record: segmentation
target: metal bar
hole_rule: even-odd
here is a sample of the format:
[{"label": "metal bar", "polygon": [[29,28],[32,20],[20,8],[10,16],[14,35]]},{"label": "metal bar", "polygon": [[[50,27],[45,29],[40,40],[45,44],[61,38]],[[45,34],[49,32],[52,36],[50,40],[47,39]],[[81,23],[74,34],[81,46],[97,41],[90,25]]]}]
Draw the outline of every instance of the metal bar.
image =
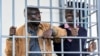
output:
[{"label": "metal bar", "polygon": [[15,26],[15,0],[12,0],[12,26]]},{"label": "metal bar", "polygon": [[[81,52],[82,52],[82,39],[79,39],[79,42],[80,46],[79,44],[80,48],[80,52]],[[83,55],[80,53],[80,55],[81,56]]]},{"label": "metal bar", "polygon": [[52,9],[52,0],[50,0],[50,20],[51,30],[52,28],[53,23],[52,25],[53,20],[52,17],[53,19],[52,14],[53,16]]},{"label": "metal bar", "polygon": [[[63,22],[64,20],[63,16],[62,9],[59,9],[59,20],[60,18],[59,22]],[[62,7],[62,3],[61,2],[63,1],[59,0],[59,5],[58,3],[59,7]]]},{"label": "metal bar", "polygon": [[74,0],[72,1],[74,10],[73,9],[74,13],[73,11],[74,17],[74,28],[76,28],[76,9],[74,8],[76,8],[75,4],[76,6],[75,1],[76,0]]},{"label": "metal bar", "polygon": [[27,53],[69,53],[67,54],[72,53],[77,53],[75,54],[79,53],[84,54],[88,54],[92,53],[95,54],[99,54],[100,52],[76,52],[78,51],[72,52],[40,52],[30,51]]},{"label": "metal bar", "polygon": [[[99,39],[96,37],[91,37],[93,38],[89,37],[84,38],[86,37],[80,37],[76,36],[78,37],[70,36],[65,36],[62,38],[70,38],[79,39],[77,38],[82,39],[91,39],[89,38],[94,39]],[[25,38],[25,36],[15,36],[15,38]],[[36,38],[40,36],[38,36],[27,36],[30,38]],[[2,35],[3,38],[8,38],[12,36],[10,36]]]},{"label": "metal bar", "polygon": [[[77,22],[76,20],[78,27],[79,25],[79,15],[77,19],[76,18]],[[79,8],[79,7],[78,4],[79,6],[78,0],[76,0],[77,7],[75,8]],[[79,10],[75,11],[78,13],[79,13]]]},{"label": "metal bar", "polygon": [[66,0],[66,4],[65,5],[67,9],[68,5],[68,3],[67,5],[68,0]]},{"label": "metal bar", "polygon": [[97,12],[97,24],[98,22],[97,27],[97,31],[99,40],[98,41],[98,52],[99,52],[98,56],[100,56],[100,47],[99,49],[100,45],[100,0],[97,0],[96,4],[97,6],[98,11]]},{"label": "metal bar", "polygon": [[96,0],[93,0],[93,7],[95,10],[96,6],[95,8],[96,4]]},{"label": "metal bar", "polygon": [[[50,1],[50,26],[52,30],[53,26],[53,22],[52,24],[53,20],[52,18],[53,18],[52,14],[53,16],[52,9],[52,0],[48,0]],[[51,55],[53,56],[53,54]],[[52,51],[51,50],[51,52],[52,52]],[[46,56],[46,55],[45,54],[45,56]]]},{"label": "metal bar", "polygon": [[[81,18],[84,19],[88,18],[88,16],[90,16],[95,13],[96,13],[97,10],[94,11],[90,13],[87,13],[87,16]],[[86,10],[87,12],[88,7]]]},{"label": "metal bar", "polygon": [[[83,22],[82,15],[83,15],[82,12],[84,10],[80,10],[81,14],[80,13],[81,22]],[[82,1],[80,1],[80,8],[82,8],[83,4],[82,6]],[[81,24],[81,27],[83,27],[83,24]]]},{"label": "metal bar", "polygon": [[26,14],[25,21],[25,28],[26,32],[25,33],[26,45],[26,56],[28,56],[28,48],[29,50],[28,45],[28,35],[27,31],[28,33],[27,28],[28,28],[27,23],[27,0],[25,0],[25,16]]},{"label": "metal bar", "polygon": [[2,0],[0,0],[0,44],[1,42],[0,47],[0,56],[2,56]]},{"label": "metal bar", "polygon": [[62,37],[61,42],[61,53],[62,51],[61,56],[64,56],[63,52],[65,52],[64,49],[63,45],[64,46],[63,40],[64,41]]},{"label": "metal bar", "polygon": [[[44,46],[43,50],[46,51],[46,41],[45,40],[47,39],[43,39],[43,48]],[[45,52],[44,55],[45,56],[46,56]]]},{"label": "metal bar", "polygon": [[37,3],[39,7],[40,5],[40,0],[36,0],[39,2]]},{"label": "metal bar", "polygon": [[12,37],[13,41],[12,46],[13,44],[12,48],[13,46],[12,51],[12,55],[15,56],[15,36],[13,35]]},{"label": "metal bar", "polygon": [[[60,13],[59,11],[60,16],[59,14],[60,18],[59,16],[60,19],[60,22],[64,22],[65,20],[65,10],[63,9],[59,9]],[[64,7],[64,1],[63,0],[59,0],[59,7],[65,8]],[[67,2],[66,1],[66,3],[67,3]],[[67,7],[67,6],[66,5],[66,7]]]},{"label": "metal bar", "polygon": [[88,28],[96,26],[98,24],[95,24],[88,27]]},{"label": "metal bar", "polygon": [[[50,23],[50,22],[44,21],[27,21],[30,22],[41,22]],[[96,22],[87,22],[86,23],[87,24],[91,23],[92,24],[96,24]],[[52,22],[53,23],[67,23],[65,22]],[[78,22],[76,23],[84,23],[86,22]],[[66,22],[69,23],[74,23],[72,22]]]},{"label": "metal bar", "polygon": [[[12,0],[12,26],[16,27],[15,26],[15,0]],[[15,56],[15,36],[13,34],[12,39],[13,39],[12,44],[12,56]]]},{"label": "metal bar", "polygon": [[[86,10],[83,8],[69,8],[57,7],[52,7],[52,8],[45,6],[37,6],[39,7],[35,6],[34,7],[37,8],[48,9],[73,9],[82,10]],[[89,10],[98,10],[96,9],[90,8],[92,9]],[[33,7],[34,6],[31,6],[29,7]],[[87,8],[87,10],[88,10],[88,9]]]},{"label": "metal bar", "polygon": [[[64,45],[63,45],[63,39],[61,39],[61,52],[64,52],[63,48],[64,49],[64,47],[63,47]],[[62,12],[62,17],[63,19],[65,18],[65,10],[63,9],[61,11]],[[65,3],[64,3],[65,2],[64,0],[61,0],[61,6],[62,6],[62,8],[66,7],[64,5]],[[64,56],[64,54],[63,53],[61,53],[61,56]],[[66,6],[67,7],[67,6]],[[61,19],[61,18],[60,18]],[[64,22],[64,21],[63,22]]]},{"label": "metal bar", "polygon": [[[92,36],[92,29],[91,27],[89,28],[89,32],[91,38]],[[89,26],[90,26],[91,26],[91,14],[89,17],[89,23],[90,21]],[[88,2],[89,6],[91,5],[91,0],[88,0]],[[91,11],[90,9],[89,11],[90,7],[89,7],[88,10],[88,12],[90,15]]]},{"label": "metal bar", "polygon": [[[62,18],[59,19],[65,19],[65,9],[63,9],[61,11],[62,12]],[[66,4],[64,3],[65,2],[65,0],[61,0],[61,6],[62,6],[62,8],[64,8],[65,7],[64,4]],[[64,23],[64,20],[63,20]],[[67,21],[65,20],[65,21]],[[67,7],[67,6],[66,6]],[[63,56],[63,55],[62,56]]]},{"label": "metal bar", "polygon": [[[87,12],[89,11],[85,10],[84,14],[85,12],[85,16],[84,17],[88,16],[88,13]],[[85,5],[85,9],[87,9],[87,5],[86,0],[85,0],[85,4],[83,5]],[[85,29],[87,29],[88,25],[89,24],[85,24]],[[85,22],[88,22],[88,18],[87,19],[86,17]]]}]

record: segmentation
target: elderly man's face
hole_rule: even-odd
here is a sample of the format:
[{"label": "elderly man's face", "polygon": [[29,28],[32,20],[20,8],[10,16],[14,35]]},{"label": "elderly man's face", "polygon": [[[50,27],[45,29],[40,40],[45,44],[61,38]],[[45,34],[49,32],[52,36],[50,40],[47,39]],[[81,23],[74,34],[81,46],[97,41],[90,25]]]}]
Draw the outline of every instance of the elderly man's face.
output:
[{"label": "elderly man's face", "polygon": [[[27,10],[27,14],[28,18],[29,21],[41,21],[41,19],[40,12],[37,10]],[[38,26],[40,23],[40,22],[28,22],[31,23],[33,25],[34,25]]]}]

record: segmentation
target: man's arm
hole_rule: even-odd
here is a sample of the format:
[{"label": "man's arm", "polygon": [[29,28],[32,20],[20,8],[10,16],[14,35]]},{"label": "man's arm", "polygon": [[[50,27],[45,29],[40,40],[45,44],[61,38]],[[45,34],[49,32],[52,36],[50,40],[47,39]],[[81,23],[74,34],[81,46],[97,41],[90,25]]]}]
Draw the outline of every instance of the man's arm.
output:
[{"label": "man's arm", "polygon": [[67,31],[65,29],[58,27],[54,26],[53,29],[53,33],[54,37],[60,38],[61,37],[67,36]]},{"label": "man's arm", "polygon": [[60,27],[54,26],[53,26],[51,30],[50,24],[44,24],[42,25],[46,27],[42,27],[45,28],[45,32],[44,30],[43,37],[46,38],[51,38],[52,35],[54,39],[52,40],[59,42],[61,42],[57,40],[60,40],[61,37],[67,36],[67,31],[64,29]]},{"label": "man's arm", "polygon": [[[12,56],[12,38],[8,38],[7,40],[6,38],[6,46],[5,50],[6,56]],[[16,27],[12,26],[13,27],[10,27],[9,35],[12,36],[16,34]]]},{"label": "man's arm", "polygon": [[5,53],[6,51],[6,56],[12,56],[12,39],[10,38],[6,40],[6,46]]}]

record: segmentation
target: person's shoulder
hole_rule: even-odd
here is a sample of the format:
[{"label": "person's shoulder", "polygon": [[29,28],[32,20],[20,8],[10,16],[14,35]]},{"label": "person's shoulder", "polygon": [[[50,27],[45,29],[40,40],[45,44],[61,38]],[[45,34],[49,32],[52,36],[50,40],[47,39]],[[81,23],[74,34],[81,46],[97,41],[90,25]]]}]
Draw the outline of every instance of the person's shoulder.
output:
[{"label": "person's shoulder", "polygon": [[45,27],[49,27],[51,25],[48,23],[40,23],[39,26],[41,28]]},{"label": "person's shoulder", "polygon": [[25,28],[25,25],[20,25],[17,29],[17,31],[21,30]]},{"label": "person's shoulder", "polygon": [[40,23],[40,25],[51,25],[48,23]]}]

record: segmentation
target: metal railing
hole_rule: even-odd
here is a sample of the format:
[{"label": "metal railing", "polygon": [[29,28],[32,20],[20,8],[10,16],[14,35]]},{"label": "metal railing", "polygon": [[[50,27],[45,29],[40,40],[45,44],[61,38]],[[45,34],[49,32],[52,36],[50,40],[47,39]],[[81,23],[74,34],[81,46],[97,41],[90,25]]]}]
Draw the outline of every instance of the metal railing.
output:
[{"label": "metal railing", "polygon": [[[62,12],[64,13],[63,9],[64,10],[65,9],[74,9],[74,18],[76,18],[76,15],[75,17],[76,13],[76,10],[84,10],[85,12],[85,17],[84,16],[83,18],[81,13],[81,18],[84,19],[85,19],[85,22],[76,22],[76,19],[74,21],[75,24],[74,25],[76,28],[76,23],[80,23],[84,24],[88,25],[87,24],[91,26],[89,27],[90,29],[90,36],[85,38],[83,37],[75,37],[71,36],[67,37],[66,36],[61,39],[62,41],[61,40],[62,45],[61,48],[62,46],[62,51],[60,52],[52,52],[54,51],[50,52],[38,52],[28,51],[28,37],[32,38],[39,37],[37,36],[28,36],[27,29],[27,22],[30,22],[27,20],[27,16],[25,19],[25,24],[26,28],[25,26],[26,31],[26,35],[24,36],[12,36],[13,39],[13,45],[12,43],[13,47],[12,49],[13,51],[12,56],[15,56],[15,38],[26,38],[26,56],[28,56],[28,53],[81,53],[79,54],[82,56],[81,54],[84,53],[89,53],[87,54],[91,53],[98,54],[98,56],[100,55],[100,48],[98,48],[98,52],[82,52],[81,48],[82,49],[81,47],[83,46],[80,45],[80,51],[78,52],[64,52],[63,47],[63,42],[64,40],[62,39],[67,38],[73,38],[78,39],[76,38],[80,39],[80,43],[81,45],[81,39],[94,39],[98,40],[98,43],[100,43],[100,21],[99,23],[100,19],[98,18],[100,18],[99,14],[100,16],[100,2],[99,4],[100,1],[99,0],[95,1],[93,0],[94,2],[92,3],[98,7],[96,8],[91,8],[93,9],[89,8],[88,9],[85,5],[85,8],[82,8],[82,4],[80,8],[77,7],[76,9],[74,4],[73,6],[75,7],[73,8],[65,8],[62,4],[62,7],[53,7],[52,4],[52,0],[50,0],[50,6],[49,7],[45,6],[40,6],[40,0],[37,0],[38,4],[37,2],[38,6],[34,6],[34,7],[39,8],[50,9],[50,22],[48,22],[46,23],[50,23],[52,29],[52,27],[53,23],[66,23],[64,22],[53,22],[52,16],[53,16],[52,9],[62,9]],[[1,42],[0,47],[0,56],[2,56],[2,38],[6,38],[11,37],[11,36],[2,35],[2,0],[0,0],[0,44]],[[89,18],[87,17],[93,15],[91,14],[93,13],[89,12],[88,13],[87,15],[87,11],[92,11],[90,10],[94,10],[93,14],[94,13],[97,13],[96,17],[97,15],[97,22],[96,22],[91,22],[91,17],[89,17],[90,21],[89,19],[90,22],[86,22],[86,20],[85,18]],[[95,23],[97,25],[98,35],[98,37],[93,37],[91,36],[91,32],[92,30],[91,29],[92,25],[90,24],[94,24]],[[12,26],[15,26],[15,0],[12,0]],[[25,0],[25,8],[28,8],[27,7],[27,0]],[[61,5],[62,3],[63,5],[65,0],[62,0],[62,1]],[[35,21],[38,22],[45,22],[47,21]],[[45,40],[44,42],[44,51],[45,49]],[[63,19],[65,15],[63,14],[63,17],[62,15]],[[98,47],[100,47],[100,44],[98,44]],[[72,1],[75,2],[75,1],[76,0]],[[85,0],[84,0],[85,2],[87,1]],[[89,2],[91,1],[89,0],[88,0]],[[26,15],[28,14],[27,13],[27,12],[26,13]],[[26,11],[27,11],[28,10],[26,9]],[[66,22],[69,23],[71,22]],[[45,54],[43,55],[46,56]],[[61,55],[64,56],[63,54]]]}]

